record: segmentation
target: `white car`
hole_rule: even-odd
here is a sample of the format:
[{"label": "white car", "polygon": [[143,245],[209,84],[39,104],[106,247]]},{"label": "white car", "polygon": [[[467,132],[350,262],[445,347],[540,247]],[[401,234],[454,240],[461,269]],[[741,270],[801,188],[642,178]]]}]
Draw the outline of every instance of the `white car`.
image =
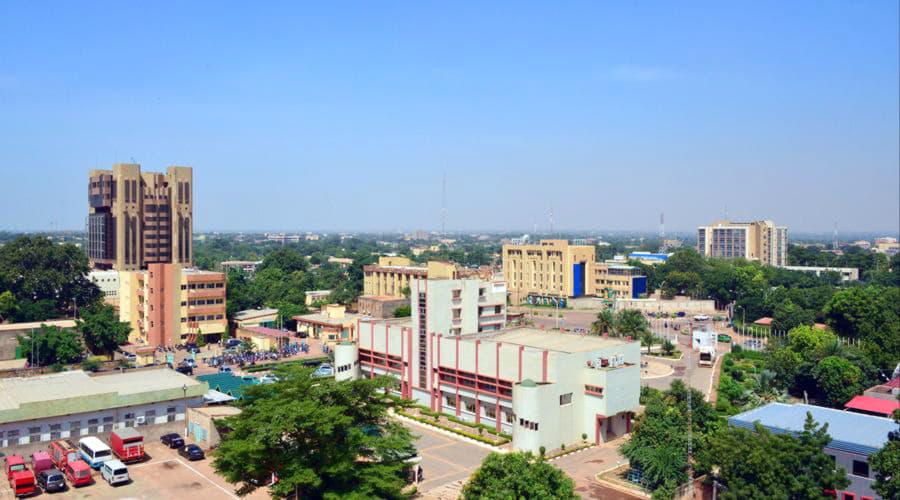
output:
[{"label": "white car", "polygon": [[707,315],[697,315],[692,318],[696,321],[707,321],[711,318]]},{"label": "white car", "polygon": [[130,480],[127,468],[125,464],[118,460],[109,460],[104,462],[101,468],[101,476],[111,485],[121,484],[126,483]]}]

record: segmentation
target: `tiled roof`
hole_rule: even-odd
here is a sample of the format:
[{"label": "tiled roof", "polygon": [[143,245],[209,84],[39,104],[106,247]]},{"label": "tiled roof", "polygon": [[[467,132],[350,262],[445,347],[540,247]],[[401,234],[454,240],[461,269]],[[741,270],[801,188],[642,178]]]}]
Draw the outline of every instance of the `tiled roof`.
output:
[{"label": "tiled roof", "polygon": [[218,374],[202,375],[198,376],[197,379],[208,384],[209,388],[239,399],[243,398],[243,390],[244,386],[257,384],[254,377],[252,380],[226,373],[216,373]]}]

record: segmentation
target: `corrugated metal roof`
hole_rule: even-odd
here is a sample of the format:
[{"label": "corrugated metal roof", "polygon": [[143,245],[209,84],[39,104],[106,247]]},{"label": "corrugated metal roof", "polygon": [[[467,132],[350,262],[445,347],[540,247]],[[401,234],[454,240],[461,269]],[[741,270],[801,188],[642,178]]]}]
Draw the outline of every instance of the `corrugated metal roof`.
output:
[{"label": "corrugated metal roof", "polygon": [[883,399],[861,395],[855,397],[845,405],[845,408],[860,410],[891,416],[895,409],[900,409],[900,401]]},{"label": "corrugated metal roof", "polygon": [[797,433],[803,430],[807,413],[810,413],[815,421],[820,424],[828,424],[828,432],[832,439],[829,447],[853,453],[868,455],[874,453],[883,447],[888,439],[888,433],[896,429],[898,425],[890,419],[811,405],[799,404],[770,403],[764,406],[728,418],[729,424],[749,429],[754,429],[754,422],[758,421],[764,427],[775,433]]}]

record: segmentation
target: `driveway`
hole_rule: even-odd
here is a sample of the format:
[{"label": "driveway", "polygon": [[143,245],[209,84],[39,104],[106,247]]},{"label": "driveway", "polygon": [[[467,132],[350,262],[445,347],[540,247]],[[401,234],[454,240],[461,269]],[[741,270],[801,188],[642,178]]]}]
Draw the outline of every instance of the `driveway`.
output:
[{"label": "driveway", "polygon": [[576,493],[583,498],[588,498],[622,500],[630,500],[639,498],[606,486],[598,482],[595,478],[598,473],[627,462],[618,452],[618,447],[625,440],[616,438],[616,440],[559,458],[551,460],[551,464],[561,469],[576,482]]},{"label": "driveway", "polygon": [[423,426],[411,424],[406,424],[413,434],[421,437],[415,442],[421,459],[420,464],[423,470],[424,478],[423,482],[419,484],[418,491],[426,493],[448,485],[453,482],[467,479],[481,464],[484,458],[489,454],[490,450],[435,432]]}]

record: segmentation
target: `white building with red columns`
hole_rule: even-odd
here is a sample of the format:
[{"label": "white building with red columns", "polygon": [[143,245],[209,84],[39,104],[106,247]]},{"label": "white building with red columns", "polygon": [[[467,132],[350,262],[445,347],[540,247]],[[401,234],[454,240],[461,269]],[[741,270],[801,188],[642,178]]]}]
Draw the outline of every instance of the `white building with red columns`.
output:
[{"label": "white building with red columns", "polygon": [[[412,287],[413,318],[388,320],[359,320],[357,343],[343,343],[335,347],[336,378],[341,379],[389,374],[399,380],[399,393],[433,409],[466,420],[494,426],[498,430],[513,434],[513,448],[537,452],[541,446],[552,449],[580,441],[582,434],[599,443],[630,432],[632,413],[638,409],[640,388],[640,346],[638,342],[519,327],[508,329],[477,321],[483,314],[496,315],[494,292],[505,295],[505,289],[477,280],[418,280]],[[474,316],[480,332],[455,330],[453,318],[458,317],[463,324],[466,315]],[[471,302],[466,300],[465,293],[477,293],[484,298]],[[460,289],[476,290],[455,295],[460,281],[469,282]],[[457,304],[464,304],[460,315],[452,311]]]}]

